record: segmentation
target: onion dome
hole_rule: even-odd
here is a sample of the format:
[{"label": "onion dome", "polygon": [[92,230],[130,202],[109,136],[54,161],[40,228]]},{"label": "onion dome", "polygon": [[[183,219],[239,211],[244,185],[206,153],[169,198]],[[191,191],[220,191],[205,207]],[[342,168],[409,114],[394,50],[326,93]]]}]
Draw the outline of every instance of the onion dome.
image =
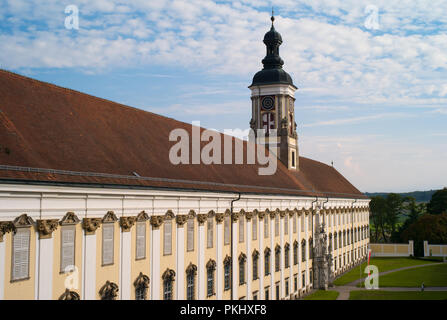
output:
[{"label": "onion dome", "polygon": [[265,34],[263,41],[266,46],[266,50],[267,52],[265,57],[262,61],[263,65],[263,69],[255,74],[251,86],[255,85],[274,84],[288,84],[294,86],[291,76],[282,68],[284,62],[279,55],[279,47],[282,43],[282,38],[279,32],[276,31],[274,27],[274,21],[275,19],[272,13],[271,21],[272,21],[271,29]]}]

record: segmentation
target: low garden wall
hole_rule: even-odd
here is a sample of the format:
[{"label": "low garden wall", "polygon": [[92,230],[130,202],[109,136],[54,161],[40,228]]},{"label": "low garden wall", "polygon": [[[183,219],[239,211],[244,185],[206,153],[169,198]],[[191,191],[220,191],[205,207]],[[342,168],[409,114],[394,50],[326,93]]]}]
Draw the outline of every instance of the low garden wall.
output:
[{"label": "low garden wall", "polygon": [[390,244],[370,243],[369,246],[371,250],[371,257],[406,257],[414,255],[414,247],[413,242],[411,239],[408,244]]}]

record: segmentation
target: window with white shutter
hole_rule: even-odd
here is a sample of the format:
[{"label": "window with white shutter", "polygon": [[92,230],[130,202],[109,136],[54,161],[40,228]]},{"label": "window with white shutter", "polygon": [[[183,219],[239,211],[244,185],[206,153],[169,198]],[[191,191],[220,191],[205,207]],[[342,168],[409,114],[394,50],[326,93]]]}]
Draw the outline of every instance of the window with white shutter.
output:
[{"label": "window with white shutter", "polygon": [[293,217],[293,233],[296,233],[297,231],[297,221],[296,214],[294,214]]},{"label": "window with white shutter", "polygon": [[102,265],[109,265],[114,263],[114,223],[104,223],[103,225],[102,236]]},{"label": "window with white shutter", "polygon": [[264,238],[268,238],[269,236],[269,225],[268,221],[269,217],[267,216],[265,216],[264,219]]},{"label": "window with white shutter", "polygon": [[275,236],[279,236],[279,222],[280,224],[279,216],[277,213],[275,216]]},{"label": "window with white shutter", "polygon": [[244,242],[244,227],[245,223],[244,222],[244,217],[242,216],[239,221],[239,242],[242,243]]},{"label": "window with white shutter", "polygon": [[29,278],[29,264],[30,242],[30,228],[18,228],[17,232],[13,236],[13,255],[12,260],[13,264],[12,273],[12,280],[20,280]]},{"label": "window with white shutter", "polygon": [[136,259],[145,259],[146,257],[146,222],[137,222],[136,227]]},{"label": "window with white shutter", "polygon": [[164,222],[164,249],[163,251],[164,255],[171,255],[172,253],[172,220],[169,219]]},{"label": "window with white shutter", "polygon": [[189,218],[187,222],[187,251],[194,251],[194,218]]},{"label": "window with white shutter", "polygon": [[258,221],[257,220],[257,216],[253,216],[252,221],[252,240],[257,240],[257,229],[258,231],[257,225]]},{"label": "window with white shutter", "polygon": [[207,220],[207,248],[212,248],[213,246],[213,218],[211,217],[210,216]]},{"label": "window with white shutter", "polygon": [[61,229],[61,259],[60,272],[64,272],[72,270],[72,268],[66,269],[69,266],[74,266],[75,262],[75,225],[70,225],[68,226],[63,226]]},{"label": "window with white shutter", "polygon": [[224,221],[224,244],[227,245],[230,243],[230,216],[225,216]]}]

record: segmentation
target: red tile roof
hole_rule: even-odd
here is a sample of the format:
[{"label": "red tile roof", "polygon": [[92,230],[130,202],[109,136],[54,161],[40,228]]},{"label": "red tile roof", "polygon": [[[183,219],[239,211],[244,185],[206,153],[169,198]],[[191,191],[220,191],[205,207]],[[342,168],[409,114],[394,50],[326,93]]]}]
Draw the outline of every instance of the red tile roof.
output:
[{"label": "red tile roof", "polygon": [[300,172],[290,171],[279,162],[276,173],[270,176],[258,176],[258,165],[236,164],[206,165],[202,164],[174,165],[169,161],[169,150],[174,143],[168,139],[171,129],[182,128],[191,133],[191,125],[155,114],[26,77],[0,69],[0,181],[30,181],[166,188],[271,194],[324,196],[350,198],[366,197],[331,166],[300,156]]}]

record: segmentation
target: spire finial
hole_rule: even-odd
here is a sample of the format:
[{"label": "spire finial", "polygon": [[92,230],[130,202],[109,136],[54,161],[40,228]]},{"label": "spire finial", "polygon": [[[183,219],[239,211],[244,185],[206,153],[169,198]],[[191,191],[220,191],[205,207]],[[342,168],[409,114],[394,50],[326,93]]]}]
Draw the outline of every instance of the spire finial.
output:
[{"label": "spire finial", "polygon": [[275,19],[274,16],[274,10],[272,6],[272,16],[271,17],[272,25],[273,27],[273,23]]}]

